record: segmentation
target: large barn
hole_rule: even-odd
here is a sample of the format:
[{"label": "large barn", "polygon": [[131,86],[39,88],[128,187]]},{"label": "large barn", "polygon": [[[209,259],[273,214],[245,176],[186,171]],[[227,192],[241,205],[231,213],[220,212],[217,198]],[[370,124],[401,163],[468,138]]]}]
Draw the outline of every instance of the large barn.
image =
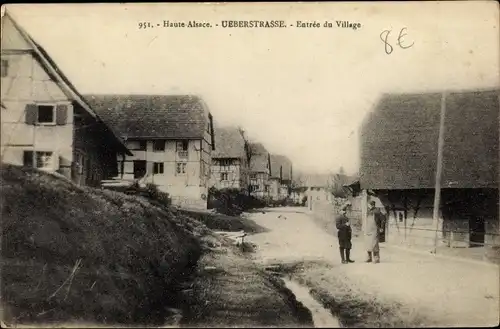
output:
[{"label": "large barn", "polygon": [[[373,112],[368,115],[361,128],[361,157],[360,180],[361,188],[372,191],[381,201],[396,223],[404,221],[412,226],[427,227],[431,230],[437,226],[442,240],[454,239],[466,246],[500,244],[499,233],[499,116],[500,90],[478,90],[441,93],[384,95],[378,103]],[[443,138],[440,216],[440,223],[433,223],[432,218],[438,151],[441,106],[445,108]]]}]

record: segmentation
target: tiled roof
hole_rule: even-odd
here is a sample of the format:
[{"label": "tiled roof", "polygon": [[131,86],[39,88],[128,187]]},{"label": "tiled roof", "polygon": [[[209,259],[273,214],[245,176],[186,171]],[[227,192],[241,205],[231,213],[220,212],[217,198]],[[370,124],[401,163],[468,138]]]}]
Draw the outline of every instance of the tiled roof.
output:
[{"label": "tiled roof", "polygon": [[189,95],[86,95],[85,97],[98,114],[102,116],[105,122],[112,126],[120,135],[129,139],[138,138],[177,138],[181,139],[194,138],[203,138],[208,122],[208,111],[200,97]]},{"label": "tiled roof", "polygon": [[[375,110],[366,119],[361,130],[361,161],[360,180],[362,188],[377,189],[403,189],[434,188],[437,159],[441,98],[442,93],[416,94],[388,95],[382,98]],[[442,184],[442,188],[475,188],[498,187],[499,117],[499,90],[485,90],[447,93],[444,136]]]},{"label": "tiled roof", "polygon": [[252,157],[250,163],[250,171],[255,172],[268,172],[269,168],[268,167],[269,154],[265,147],[260,143],[250,143],[250,147],[252,151]]},{"label": "tiled roof", "polygon": [[245,156],[244,140],[237,128],[229,127],[218,127],[214,127],[215,141],[215,150],[212,154],[212,158],[241,158]]},{"label": "tiled roof", "polygon": [[328,186],[330,181],[331,181],[331,175],[329,174],[302,174],[300,178],[300,180],[304,186],[311,187],[324,187]]},{"label": "tiled roof", "polygon": [[270,154],[271,166],[271,176],[279,178],[280,176],[280,169],[282,166],[282,174],[281,178],[284,180],[288,180],[291,178],[292,172],[291,173],[292,167],[292,163],[288,157],[281,155]]}]

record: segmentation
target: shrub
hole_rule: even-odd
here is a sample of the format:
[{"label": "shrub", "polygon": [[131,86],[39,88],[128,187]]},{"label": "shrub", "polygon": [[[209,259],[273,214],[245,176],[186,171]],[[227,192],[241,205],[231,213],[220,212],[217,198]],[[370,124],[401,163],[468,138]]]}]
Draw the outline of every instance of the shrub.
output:
[{"label": "shrub", "polygon": [[152,183],[148,183],[146,186],[147,197],[152,200],[160,202],[162,205],[166,206],[170,206],[172,201],[170,195],[167,193],[159,190],[157,185]]},{"label": "shrub", "polygon": [[243,212],[252,209],[267,207],[270,203],[265,199],[257,198],[248,194],[246,190],[233,188],[225,188],[223,189],[209,188],[209,208],[214,209],[219,213],[231,216],[238,216]]}]

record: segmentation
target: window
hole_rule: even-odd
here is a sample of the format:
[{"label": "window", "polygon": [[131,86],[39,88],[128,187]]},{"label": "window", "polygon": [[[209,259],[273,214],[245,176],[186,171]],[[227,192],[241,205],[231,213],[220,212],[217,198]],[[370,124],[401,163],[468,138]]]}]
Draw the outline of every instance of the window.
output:
[{"label": "window", "polygon": [[251,174],[250,177],[252,179],[257,179],[257,174]]},{"label": "window", "polygon": [[160,162],[155,162],[153,166],[153,174],[163,174],[164,172],[164,163]]},{"label": "window", "polygon": [[176,145],[177,152],[178,151],[188,151],[188,141],[186,140],[182,140],[184,141],[178,141]]},{"label": "window", "polygon": [[34,152],[32,151],[24,151],[23,158],[23,165],[27,167],[33,167],[34,161]]},{"label": "window", "polygon": [[23,158],[23,165],[27,167],[33,167],[43,169],[54,169],[53,156],[53,152],[28,151],[24,151]]},{"label": "window", "polygon": [[39,168],[52,168],[53,166],[53,161],[52,152],[36,152],[36,167]]},{"label": "window", "polygon": [[228,179],[228,173],[221,173],[220,176],[221,174],[220,179],[222,181],[227,181]]},{"label": "window", "polygon": [[269,192],[269,185],[265,185],[265,192]]},{"label": "window", "polygon": [[219,162],[220,162],[220,166],[227,167],[229,167],[232,163],[233,162],[229,159],[220,159]]},{"label": "window", "polygon": [[1,59],[1,77],[7,77],[8,75],[8,64],[9,64],[8,60]]},{"label": "window", "polygon": [[258,190],[259,188],[259,186],[257,185],[250,185],[250,191],[253,192]]},{"label": "window", "polygon": [[147,141],[139,141],[139,148],[138,150],[146,151],[147,149]]},{"label": "window", "polygon": [[133,165],[134,179],[139,179],[145,176],[146,175],[147,163],[145,160],[134,160],[133,163]]},{"label": "window", "polygon": [[157,140],[153,141],[153,151],[157,152],[164,151],[165,151],[165,141],[163,140]]},{"label": "window", "polygon": [[176,173],[179,174],[185,174],[186,172],[186,167],[187,163],[178,163],[180,162],[176,163]]},{"label": "window", "polygon": [[37,120],[38,123],[53,124],[55,123],[55,106],[51,105],[38,105],[38,109]]},{"label": "window", "polygon": [[182,157],[188,157],[188,145],[189,145],[187,140],[182,140],[184,141],[178,141],[176,144],[176,150],[179,156]]}]

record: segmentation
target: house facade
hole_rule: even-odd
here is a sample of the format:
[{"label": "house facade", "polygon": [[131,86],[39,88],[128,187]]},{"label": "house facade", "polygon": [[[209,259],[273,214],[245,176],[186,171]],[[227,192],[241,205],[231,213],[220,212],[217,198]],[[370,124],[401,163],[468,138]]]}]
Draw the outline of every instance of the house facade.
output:
[{"label": "house facade", "polygon": [[308,186],[306,193],[308,199],[307,204],[309,210],[315,212],[316,208],[321,206],[325,204],[330,204],[333,197],[331,193],[326,186],[317,185],[313,186]]},{"label": "house facade", "polygon": [[249,167],[249,184],[250,194],[257,197],[268,197],[270,189],[270,184],[269,180],[270,176],[270,162],[269,153],[264,146],[260,143],[250,143],[249,147],[250,147],[252,155],[250,160]]},{"label": "house facade", "polygon": [[248,188],[248,164],[245,152],[245,141],[237,128],[229,127],[216,127],[214,134],[216,147],[212,155],[211,171],[210,186],[219,189],[227,188],[244,189]]},{"label": "house facade", "polygon": [[162,191],[170,194],[173,204],[184,207],[206,209],[212,157],[212,153],[215,147],[212,116],[203,100],[197,96],[185,95],[87,95],[86,98],[94,107],[107,123],[114,128],[125,141],[133,155],[118,157],[117,178],[128,181],[138,180],[144,184],[153,183]]},{"label": "house facade", "polygon": [[100,181],[116,174],[117,162],[117,155],[130,154],[123,142],[100,118],[83,98],[42,47],[34,41],[31,37],[7,12],[2,19],[1,60],[1,104],[1,154],[2,162],[11,164],[37,168],[49,172],[56,172],[81,185],[99,185]]},{"label": "house facade", "polygon": [[[499,244],[498,173],[499,134],[498,130],[499,114],[499,90],[473,90],[442,93],[385,95],[366,119],[361,129],[361,189],[369,190],[380,199],[386,209],[390,219],[388,240],[402,238],[390,233],[404,232],[406,238],[410,235],[415,244],[434,244],[434,231],[438,230],[439,245],[468,247]],[[442,175],[438,222],[433,221],[433,210],[441,107],[445,108],[443,136]]]}]

